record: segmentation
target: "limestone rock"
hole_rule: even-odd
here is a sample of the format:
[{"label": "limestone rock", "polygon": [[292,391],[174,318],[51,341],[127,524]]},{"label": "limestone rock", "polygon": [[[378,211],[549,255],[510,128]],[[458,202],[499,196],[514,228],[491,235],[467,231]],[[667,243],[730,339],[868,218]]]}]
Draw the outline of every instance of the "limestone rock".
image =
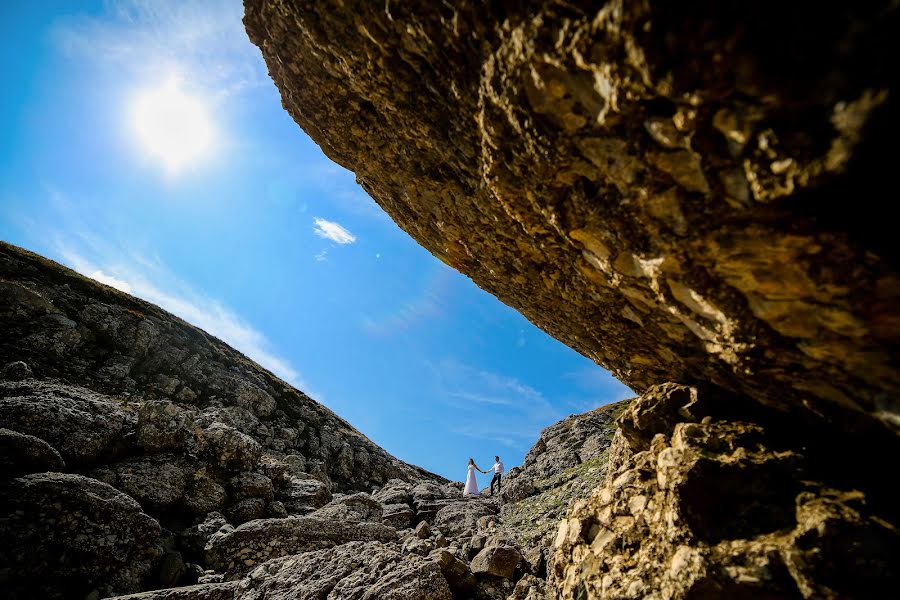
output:
[{"label": "limestone rock", "polygon": [[429,526],[427,522],[423,521],[418,524],[415,529],[415,534],[417,538],[422,539],[428,539],[431,535],[431,531]]},{"label": "limestone rock", "polygon": [[409,505],[405,504],[387,504],[383,506],[383,514],[382,523],[396,529],[405,529],[411,526],[415,513]]},{"label": "limestone rock", "polygon": [[258,442],[251,437],[225,424],[216,422],[199,432],[200,446],[206,448],[219,464],[237,470],[253,469],[261,457],[262,450]]},{"label": "limestone rock", "polygon": [[105,453],[110,446],[133,426],[133,419],[109,398],[80,387],[34,380],[20,382],[0,381],[0,420],[6,428],[41,438],[53,446],[70,466],[89,464]]},{"label": "limestone rock", "polygon": [[354,494],[344,495],[335,498],[328,504],[310,514],[311,518],[336,521],[344,523],[356,523],[363,522],[382,523],[382,506],[368,494],[363,492],[359,492]]},{"label": "limestone rock", "polygon": [[328,503],[332,497],[327,485],[316,479],[308,478],[290,477],[276,493],[275,497],[282,502],[289,512],[305,514]]},{"label": "limestone rock", "polygon": [[142,405],[138,414],[137,429],[137,442],[146,452],[158,452],[164,450],[182,448],[191,437],[189,427],[191,419],[189,413],[170,401],[148,401]]},{"label": "limestone rock", "polygon": [[323,598],[348,598],[392,600],[451,600],[450,590],[437,564],[413,555],[402,555],[379,542],[352,542],[333,548],[284,557],[269,561],[255,568],[240,583],[234,600],[311,600]]},{"label": "limestone rock", "polygon": [[461,499],[453,503],[446,505],[437,512],[434,518],[434,524],[436,528],[446,528],[446,534],[452,537],[461,535],[476,530],[479,518],[496,515],[499,507],[488,499]]},{"label": "limestone rock", "polygon": [[[418,243],[558,339],[601,364],[638,393],[665,381],[720,388],[780,409],[841,417],[846,411],[899,428],[900,396],[897,347],[900,279],[895,266],[893,228],[878,216],[880,191],[894,187],[890,153],[897,116],[897,80],[882,58],[898,54],[900,40],[892,34],[900,9],[892,2],[848,3],[824,14],[814,2],[692,6],[615,2],[573,6],[547,1],[491,4],[461,0],[443,9],[425,10],[419,2],[380,6],[348,1],[338,7],[246,0],[244,22],[251,40],[260,48],[287,111],[333,161],[353,171],[364,190]],[[863,205],[846,206],[851,195]]]},{"label": "limestone rock", "polygon": [[232,530],[220,530],[211,537],[206,547],[207,561],[213,566],[231,575],[242,574],[255,564],[289,554],[317,550],[354,541],[375,541],[388,542],[396,540],[396,531],[383,525],[369,522],[353,523],[344,523],[308,517],[290,517],[281,519],[261,519],[248,522]]},{"label": "limestone rock", "polygon": [[227,511],[229,517],[231,522],[237,525],[264,517],[266,504],[262,498],[248,498],[239,501],[230,506]]},{"label": "limestone rock", "polygon": [[212,583],[165,589],[156,590],[111,598],[106,600],[233,600],[237,582],[224,582],[222,583]]},{"label": "limestone rock", "polygon": [[450,551],[443,549],[437,549],[430,556],[439,566],[454,596],[466,598],[473,595],[476,585],[476,580],[467,563],[462,560]]},{"label": "limestone rock", "polygon": [[10,381],[19,381],[30,378],[33,376],[31,369],[24,361],[14,361],[5,365],[0,371],[0,379],[4,379]]},{"label": "limestone rock", "polygon": [[[603,488],[586,500],[578,500],[558,529],[550,576],[562,600],[590,595],[621,598],[673,598],[758,596],[844,598],[867,597],[867,590],[890,589],[897,585],[894,565],[900,549],[896,508],[887,485],[878,486],[868,460],[893,446],[893,434],[855,441],[854,447],[834,447],[835,432],[819,432],[823,437],[797,439],[803,423],[784,423],[784,414],[740,410],[745,419],[722,416],[740,405],[740,398],[708,400],[696,389],[664,384],[647,391],[622,417],[623,426],[610,451],[610,474]],[[685,420],[672,424],[673,412]]]},{"label": "limestone rock", "polygon": [[147,508],[162,510],[170,509],[181,501],[185,494],[188,482],[186,471],[188,469],[180,458],[174,455],[160,454],[130,459],[91,471],[92,476],[125,492]]},{"label": "limestone rock", "polygon": [[520,551],[513,546],[502,544],[489,544],[474,557],[471,562],[471,569],[473,573],[491,575],[508,579],[512,579],[515,570],[522,558]]},{"label": "limestone rock", "polygon": [[65,467],[64,461],[58,452],[46,442],[38,437],[0,428],[0,469],[3,478],[12,477],[30,473],[49,471],[62,471]]},{"label": "limestone rock", "polygon": [[0,546],[0,563],[5,569],[3,586],[11,599],[81,597],[96,588],[104,595],[137,591],[144,577],[148,575],[162,551],[159,539],[161,531],[157,521],[146,515],[132,498],[108,485],[80,475],[57,473],[37,473],[0,483],[0,529],[3,533],[3,542]]},{"label": "limestone rock", "polygon": [[243,472],[231,478],[229,484],[232,494],[235,499],[253,498],[261,498],[267,500],[273,499],[273,486],[270,478],[260,473],[254,472]]}]

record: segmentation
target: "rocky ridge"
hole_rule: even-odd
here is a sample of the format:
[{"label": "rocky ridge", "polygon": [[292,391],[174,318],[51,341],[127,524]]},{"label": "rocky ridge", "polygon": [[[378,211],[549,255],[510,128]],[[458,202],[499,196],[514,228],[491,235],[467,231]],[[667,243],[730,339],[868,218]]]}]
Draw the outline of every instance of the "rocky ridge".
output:
[{"label": "rocky ridge", "polygon": [[[225,572],[234,560],[224,540],[245,534],[245,529],[265,516],[280,532],[302,524],[304,539],[293,539],[294,549],[325,548],[355,540],[394,539],[395,529],[379,523],[329,528],[331,520],[346,521],[328,510],[333,499],[382,487],[390,480],[443,485],[444,479],[393,458],[337,416],[216,339],[156,307],[95,282],[24,250],[0,243],[0,418],[4,468],[0,489],[0,527],[6,541],[0,551],[0,582],[10,598],[83,596],[94,591],[106,595],[196,582],[209,568]],[[269,558],[278,554],[269,546],[257,558]],[[415,506],[406,506],[406,517],[416,518]]]},{"label": "rocky ridge", "polygon": [[[8,598],[97,598],[135,592],[123,597],[148,600],[241,600],[290,598],[503,599],[544,597],[552,533],[560,517],[576,499],[584,498],[602,477],[616,419],[628,402],[573,416],[545,429],[523,466],[510,469],[499,497],[463,498],[461,483],[452,483],[392,458],[325,409],[212,338],[156,308],[13,246],[0,245],[0,290],[4,297],[0,392],[0,440],[7,468],[0,480],[0,527],[5,543],[0,549],[0,587]],[[349,472],[340,464],[348,448],[369,456],[367,473]],[[134,330],[142,330],[144,342],[135,345]],[[299,415],[315,414],[319,420],[298,420]]]}]

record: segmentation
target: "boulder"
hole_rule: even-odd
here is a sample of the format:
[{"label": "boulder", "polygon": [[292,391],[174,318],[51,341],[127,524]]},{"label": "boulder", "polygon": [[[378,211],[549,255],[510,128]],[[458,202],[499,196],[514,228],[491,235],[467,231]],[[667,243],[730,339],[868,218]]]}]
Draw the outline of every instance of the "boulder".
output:
[{"label": "boulder", "polygon": [[470,499],[466,500],[459,500],[440,509],[434,517],[434,527],[446,529],[445,534],[451,537],[463,535],[475,530],[479,519],[485,517],[494,517],[498,511],[497,505],[486,499]]},{"label": "boulder", "polygon": [[442,573],[447,581],[454,598],[469,598],[473,596],[476,584],[476,580],[467,563],[450,551],[443,549],[437,549],[430,554],[429,558],[435,561],[440,567]]},{"label": "boulder", "polygon": [[279,519],[261,519],[248,522],[231,530],[220,530],[211,537],[206,547],[207,560],[210,565],[232,576],[244,573],[258,563],[285,555],[322,549],[352,541],[373,541],[390,542],[396,540],[396,531],[380,524],[366,522],[356,523],[345,523],[308,517],[290,517]]},{"label": "boulder", "polygon": [[481,574],[490,575],[512,580],[515,570],[522,558],[520,551],[513,546],[502,544],[489,544],[472,559],[470,567],[472,572],[477,575]]},{"label": "boulder", "polygon": [[265,513],[266,503],[262,498],[249,498],[239,501],[230,506],[227,510],[227,512],[231,522],[237,525],[263,517]]},{"label": "boulder", "polygon": [[38,437],[0,428],[0,472],[3,478],[12,477],[30,473],[50,471],[61,471],[65,469],[65,464],[59,453],[46,442]]},{"label": "boulder", "polygon": [[70,467],[91,464],[104,454],[112,444],[134,426],[133,417],[121,409],[119,405],[107,397],[80,387],[44,381],[28,380],[24,382],[0,381],[0,421],[5,428],[41,438],[54,447]]},{"label": "boulder", "polygon": [[90,475],[127,493],[148,509],[167,510],[178,504],[184,497],[189,479],[186,473],[190,469],[179,456],[168,454],[160,454],[134,458],[93,470]]},{"label": "boulder", "polygon": [[142,512],[137,502],[127,495],[102,482],[80,475],[57,473],[37,473],[0,483],[0,529],[3,533],[3,542],[0,546],[0,563],[4,568],[4,588],[10,599],[82,597],[95,588],[104,596],[138,591],[142,581],[151,571],[162,552],[160,538],[161,530],[157,521]]},{"label": "boulder", "polygon": [[403,555],[378,542],[352,542],[332,548],[284,557],[269,561],[253,569],[239,584],[234,600],[317,600],[323,598],[348,598],[390,600],[451,600],[450,591],[437,563],[412,555]]},{"label": "boulder", "polygon": [[261,498],[270,501],[273,497],[273,485],[270,478],[260,473],[254,472],[243,472],[231,478],[229,482],[229,486],[233,498],[239,500],[247,498]]},{"label": "boulder", "polygon": [[420,539],[428,539],[431,535],[431,530],[427,522],[423,521],[416,526],[415,531],[415,536]]},{"label": "boulder", "polygon": [[138,413],[137,428],[137,442],[145,452],[156,452],[182,448],[192,437],[190,430],[191,414],[170,401],[147,401],[141,407]]},{"label": "boulder", "polygon": [[193,478],[189,477],[187,487],[183,499],[183,507],[192,513],[201,515],[222,509],[226,504],[228,497],[224,487],[206,476],[199,476],[195,474]]},{"label": "boulder", "polygon": [[236,470],[249,470],[256,466],[262,454],[262,450],[258,442],[251,437],[232,427],[219,422],[215,422],[200,431],[198,435],[201,444],[220,465]]},{"label": "boulder", "polygon": [[284,504],[285,508],[291,513],[305,514],[328,503],[332,497],[327,485],[319,480],[310,477],[306,478],[290,476],[275,493],[275,497]]},{"label": "boulder", "polygon": [[368,494],[364,492],[359,492],[354,494],[344,495],[335,498],[328,504],[310,514],[310,517],[325,520],[333,520],[348,523],[369,522],[382,523],[382,506]]},{"label": "boulder", "polygon": [[407,504],[387,504],[383,506],[383,514],[382,523],[399,530],[409,528],[415,515],[411,507]]},{"label": "boulder", "polygon": [[228,523],[223,515],[217,512],[211,512],[205,516],[203,521],[187,528],[180,533],[180,546],[190,552],[192,557],[202,557],[205,547],[212,535],[224,527],[234,529]]},{"label": "boulder", "polygon": [[194,585],[167,589],[162,589],[114,597],[105,600],[234,600],[234,596],[237,586],[237,582],[223,582]]},{"label": "boulder", "polygon": [[29,366],[23,361],[14,361],[5,365],[0,371],[0,379],[11,381],[21,381],[32,377],[33,375]]}]

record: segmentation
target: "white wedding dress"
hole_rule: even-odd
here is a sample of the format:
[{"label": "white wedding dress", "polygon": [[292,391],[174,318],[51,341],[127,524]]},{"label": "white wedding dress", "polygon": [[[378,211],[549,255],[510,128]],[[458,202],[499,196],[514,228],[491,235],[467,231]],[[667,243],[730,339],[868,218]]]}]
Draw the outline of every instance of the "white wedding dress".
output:
[{"label": "white wedding dress", "polygon": [[479,491],[476,479],[475,472],[476,469],[474,465],[468,465],[468,471],[464,493],[464,495],[479,495]]}]

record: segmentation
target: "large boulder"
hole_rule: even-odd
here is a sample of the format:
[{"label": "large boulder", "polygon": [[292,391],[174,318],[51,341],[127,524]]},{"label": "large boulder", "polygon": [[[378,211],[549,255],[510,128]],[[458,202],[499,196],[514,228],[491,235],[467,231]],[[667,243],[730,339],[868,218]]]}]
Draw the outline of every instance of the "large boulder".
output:
[{"label": "large boulder", "polygon": [[178,504],[184,496],[188,485],[188,473],[190,469],[177,455],[161,454],[133,458],[90,471],[91,476],[107,483],[127,493],[147,509],[168,510]]},{"label": "large boulder", "polygon": [[237,582],[222,582],[156,590],[114,597],[105,600],[233,600],[237,586]]},{"label": "large boulder", "polygon": [[434,517],[434,527],[446,532],[447,536],[454,537],[473,532],[477,527],[478,520],[483,517],[495,516],[498,512],[498,505],[488,499],[465,499],[446,505],[439,510]]},{"label": "large boulder", "polygon": [[81,387],[46,381],[28,380],[24,382],[0,381],[0,422],[6,428],[38,437],[46,441],[56,449],[70,466],[90,464],[105,454],[109,447],[134,428],[134,418],[110,398]]},{"label": "large boulder", "polygon": [[45,441],[37,437],[5,429],[0,428],[0,473],[4,473],[1,477],[13,477],[30,473],[49,471],[63,471],[66,465],[59,453]]},{"label": "large boulder", "polygon": [[437,563],[412,555],[403,555],[378,542],[352,542],[330,549],[284,557],[269,561],[251,571],[239,586],[234,600],[317,600],[323,598],[352,598],[362,600],[450,600],[452,595]]},{"label": "large boulder", "polygon": [[514,573],[522,558],[521,552],[515,547],[507,544],[491,543],[484,548],[472,559],[470,567],[473,573],[477,574],[491,575],[507,579],[512,579]]},{"label": "large boulder", "polygon": [[134,499],[106,484],[80,475],[56,473],[37,473],[0,483],[0,529],[3,533],[3,542],[0,546],[0,578],[7,597],[13,599],[82,597],[96,589],[104,596],[138,591],[144,578],[150,573],[162,551],[160,540],[161,529],[157,521],[145,514]]},{"label": "large boulder", "polygon": [[233,577],[244,573],[261,562],[289,554],[317,550],[354,541],[373,541],[390,542],[396,540],[396,531],[379,523],[364,522],[358,523],[347,523],[310,517],[290,517],[253,520],[233,529],[221,529],[210,538],[206,548],[206,556],[209,564]]}]

